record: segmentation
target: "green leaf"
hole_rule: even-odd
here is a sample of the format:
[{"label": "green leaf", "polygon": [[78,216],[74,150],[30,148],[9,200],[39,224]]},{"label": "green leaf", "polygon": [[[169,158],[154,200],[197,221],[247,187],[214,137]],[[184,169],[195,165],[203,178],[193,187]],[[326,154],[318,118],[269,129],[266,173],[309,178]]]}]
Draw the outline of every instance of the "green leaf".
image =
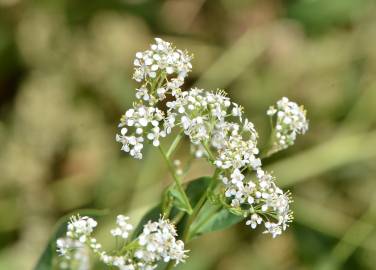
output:
[{"label": "green leaf", "polygon": [[[186,193],[189,199],[192,206],[196,205],[199,199],[207,189],[211,179],[210,177],[201,177],[188,183],[186,189]],[[149,210],[142,218],[133,233],[132,239],[136,238],[142,231],[143,227],[149,220],[154,221],[158,219],[163,212],[161,204],[158,205]],[[172,210],[169,219],[175,216],[180,208],[179,206],[179,202],[175,201],[174,203],[174,207]],[[170,194],[174,194],[170,191],[174,189],[170,188],[169,189]]]},{"label": "green leaf", "polygon": [[[216,231],[223,230],[239,222],[245,218],[241,215],[234,213],[232,213],[228,210],[222,207],[221,203],[216,203],[210,200],[208,200],[204,205],[192,226],[190,232],[190,238],[196,237],[202,234]],[[200,197],[206,192],[211,180],[211,177],[202,177],[190,182],[187,188],[187,194],[191,201],[192,206],[196,205]]]},{"label": "green leaf", "polygon": [[187,204],[181,192],[177,189],[175,185],[171,187],[170,187],[168,191],[172,196],[174,198],[173,205],[180,210],[184,211],[189,213],[191,210]]},{"label": "green leaf", "polygon": [[238,223],[244,219],[244,217],[240,215],[236,215],[224,208],[219,207],[218,205],[213,205],[209,200],[204,206],[200,214],[196,220],[192,225],[190,232],[190,238],[194,238],[203,234],[222,230],[226,229]]},{"label": "green leaf", "polygon": [[[190,232],[190,238],[193,238],[205,233],[208,233],[216,231],[223,230],[233,225],[238,223],[245,218],[241,215],[237,215],[236,213],[232,213],[228,210],[222,207],[221,203],[216,203],[210,200],[208,200],[204,205],[195,221],[192,225]],[[187,187],[186,192],[191,202],[192,206],[195,206],[201,197],[210,185],[211,177],[202,177],[192,181],[191,181]]]},{"label": "green leaf", "polygon": [[[196,179],[188,183],[186,189],[186,194],[189,200],[192,207],[194,207],[197,203],[200,198],[207,189],[212,178],[208,177],[202,177],[197,179]],[[177,190],[175,185],[168,189],[170,193],[176,200],[174,200],[174,206],[179,209],[181,210],[189,213],[189,210],[185,202],[183,197],[179,191]]]},{"label": "green leaf", "polygon": [[206,192],[211,180],[211,177],[201,177],[189,182],[186,189],[186,193],[189,199],[192,206],[194,207],[197,203],[203,194]]},{"label": "green leaf", "polygon": [[[211,202],[209,199],[204,205],[196,220],[192,225],[190,233],[192,237],[196,237],[202,234],[222,230],[240,222],[244,217],[230,212],[226,209],[222,208],[222,205]],[[194,207],[207,190],[211,181],[211,177],[202,177],[187,183],[186,192],[192,206]],[[133,234],[133,239],[141,233],[144,225],[150,220],[154,221],[158,219],[162,213],[161,205],[159,204],[146,213],[137,226]],[[175,200],[174,206],[170,215],[170,219],[178,213],[179,205]],[[184,227],[186,220],[184,217],[177,226],[180,233],[179,227]]]},{"label": "green leaf", "polygon": [[54,232],[50,238],[48,243],[46,247],[33,270],[51,270],[53,267],[53,260],[56,253],[56,241],[58,238],[63,236],[66,231],[67,223],[69,219],[72,215],[79,214],[82,216],[99,217],[107,214],[109,212],[105,210],[92,210],[88,209],[86,210],[76,211],[76,212],[66,215],[60,219],[57,223],[56,228]]},{"label": "green leaf", "polygon": [[[186,193],[189,199],[191,204],[193,207],[196,205],[200,198],[206,191],[211,179],[210,177],[202,177],[195,180],[189,182],[186,187]],[[135,239],[142,231],[144,226],[149,220],[154,221],[158,220],[158,219],[163,212],[161,204],[158,205],[149,210],[142,218],[133,233],[132,239]],[[169,217],[171,220],[178,212],[178,210],[183,210],[180,208],[183,208],[179,201],[175,200],[174,202],[174,206]],[[183,218],[180,223],[177,224],[178,230],[185,221]],[[170,195],[173,195],[173,189],[169,188]]]}]

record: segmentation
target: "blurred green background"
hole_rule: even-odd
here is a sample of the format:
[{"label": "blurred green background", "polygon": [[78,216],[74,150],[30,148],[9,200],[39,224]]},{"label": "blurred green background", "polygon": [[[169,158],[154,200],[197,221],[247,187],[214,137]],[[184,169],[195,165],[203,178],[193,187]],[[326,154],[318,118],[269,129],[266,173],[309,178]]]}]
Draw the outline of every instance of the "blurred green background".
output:
[{"label": "blurred green background", "polygon": [[[235,0],[176,0],[162,1],[140,0],[95,0],[85,1],[63,0],[48,1],[0,0],[0,269],[9,270],[31,269],[41,253],[59,217],[74,210],[86,208],[111,209],[111,216],[99,220],[103,225],[98,237],[107,244],[109,240],[108,231],[117,213],[129,214],[135,225],[142,214],[159,200],[160,193],[170,181],[165,165],[155,149],[147,148],[143,161],[134,160],[121,151],[114,139],[120,115],[132,104],[136,84],[131,79],[133,57],[136,51],[146,49],[156,35],[194,53],[193,70],[186,87],[194,85],[211,89],[225,88],[233,99],[244,106],[249,119],[254,122],[261,136],[261,142],[266,140],[268,120],[265,115],[266,108],[284,95],[306,106],[311,128],[306,136],[300,137],[294,147],[265,161],[268,169],[274,171],[280,185],[293,191],[295,220],[288,232],[276,239],[251,230],[242,223],[228,230],[203,236],[190,245],[190,259],[178,269],[184,270],[306,269],[376,269],[376,1],[368,0],[265,0],[257,1]],[[211,169],[197,161],[188,178],[209,174]],[[188,154],[188,143],[177,154],[184,161]]]}]

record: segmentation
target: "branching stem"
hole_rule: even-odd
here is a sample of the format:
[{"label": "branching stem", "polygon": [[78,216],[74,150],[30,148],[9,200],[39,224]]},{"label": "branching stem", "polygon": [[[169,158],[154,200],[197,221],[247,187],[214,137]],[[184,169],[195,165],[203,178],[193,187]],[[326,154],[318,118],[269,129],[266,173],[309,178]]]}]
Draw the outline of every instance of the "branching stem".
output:
[{"label": "branching stem", "polygon": [[189,241],[190,234],[190,228],[193,223],[201,210],[208,197],[209,191],[210,193],[213,187],[216,183],[216,181],[221,170],[217,169],[216,169],[213,176],[212,176],[207,190],[204,192],[199,200],[193,210],[193,212],[188,219],[187,223],[184,229],[182,240],[185,242]]},{"label": "branching stem", "polygon": [[184,201],[184,203],[188,209],[188,213],[191,214],[193,211],[188,198],[182,186],[181,180],[180,178],[177,174],[173,165],[170,159],[165,152],[161,146],[159,146],[159,149],[163,157],[174,180],[179,193],[180,193]]}]

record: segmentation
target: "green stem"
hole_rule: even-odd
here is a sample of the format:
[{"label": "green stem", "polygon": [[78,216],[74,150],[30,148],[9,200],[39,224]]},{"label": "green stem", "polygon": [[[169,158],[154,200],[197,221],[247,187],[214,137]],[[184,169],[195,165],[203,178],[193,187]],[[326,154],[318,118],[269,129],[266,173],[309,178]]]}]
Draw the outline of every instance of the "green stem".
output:
[{"label": "green stem", "polygon": [[163,73],[161,74],[160,74],[158,79],[157,82],[158,82],[156,87],[155,90],[161,87],[162,84],[164,80],[165,76],[165,74]]},{"label": "green stem", "polygon": [[175,138],[168,150],[166,154],[167,158],[170,158],[173,153],[183,137],[183,132],[180,132]]},{"label": "green stem", "polygon": [[178,190],[182,197],[186,206],[188,209],[188,213],[191,214],[192,212],[193,211],[188,198],[182,186],[181,180],[180,179],[178,175],[177,175],[174,167],[170,160],[162,148],[162,147],[159,146],[160,151],[165,160],[167,165],[174,180]]},{"label": "green stem", "polygon": [[134,249],[138,247],[139,245],[137,237],[136,239],[135,239],[127,244],[121,249],[120,254],[122,254],[120,255],[125,254],[125,252],[131,249]]},{"label": "green stem", "polygon": [[206,144],[208,143],[202,143],[202,144],[204,147],[208,155],[210,160],[213,162],[215,161],[215,158],[210,149],[208,145]]},{"label": "green stem", "polygon": [[170,270],[175,266],[175,262],[174,261],[170,261],[167,265],[165,269],[166,270]]},{"label": "green stem", "polygon": [[[172,207],[172,203],[169,199],[169,189],[166,189],[163,196],[163,201],[162,205],[163,213],[167,218],[169,215]],[[170,146],[166,154],[167,157],[169,160],[173,153],[176,149],[183,136],[183,132],[180,132],[175,138],[171,145]]]},{"label": "green stem", "polygon": [[191,225],[192,225],[199,213],[207,199],[208,195],[211,191],[213,187],[216,183],[217,178],[220,172],[221,171],[217,168],[214,173],[214,174],[211,178],[208,188],[203,194],[200,198],[193,210],[193,212],[188,219],[186,226],[185,226],[182,238],[183,242],[187,242],[189,239],[189,234]]},{"label": "green stem", "polygon": [[172,207],[172,201],[170,199],[169,188],[168,188],[163,192],[162,201],[162,212],[165,217],[169,217]]},{"label": "green stem", "polygon": [[184,217],[185,213],[184,212],[180,212],[173,218],[172,223],[176,225],[177,224],[181,221],[180,220]]},{"label": "green stem", "polygon": [[261,160],[269,157],[279,151],[280,150],[278,150],[273,147],[272,148],[267,151],[267,152],[261,154],[260,157]]},{"label": "green stem", "polygon": [[270,156],[279,151],[279,149],[276,149],[274,145],[275,139],[275,131],[274,127],[273,118],[271,117],[269,117],[270,121],[270,126],[271,130],[270,134],[269,139],[265,147],[266,148],[262,150],[260,154],[260,158],[262,159],[270,157]]}]

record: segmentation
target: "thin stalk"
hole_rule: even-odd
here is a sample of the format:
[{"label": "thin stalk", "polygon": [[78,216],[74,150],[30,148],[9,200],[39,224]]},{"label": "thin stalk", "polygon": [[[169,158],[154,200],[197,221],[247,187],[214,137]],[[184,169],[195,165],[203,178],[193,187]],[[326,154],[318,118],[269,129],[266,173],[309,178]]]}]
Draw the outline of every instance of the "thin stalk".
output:
[{"label": "thin stalk", "polygon": [[137,237],[136,239],[135,239],[127,244],[121,249],[120,254],[124,254],[127,251],[131,249],[134,249],[138,247],[139,245]]},{"label": "thin stalk", "polygon": [[188,198],[182,186],[181,180],[180,179],[178,175],[177,175],[174,167],[170,160],[162,148],[162,147],[159,146],[160,151],[167,165],[174,180],[176,185],[179,192],[182,196],[185,204],[188,208],[188,213],[191,214],[192,212],[193,211]]},{"label": "thin stalk", "polygon": [[162,199],[162,210],[163,214],[165,217],[169,217],[172,207],[172,202],[170,200],[169,195],[169,191],[170,190],[166,189],[163,194]]},{"label": "thin stalk", "polygon": [[175,262],[174,261],[170,261],[167,265],[165,269],[166,270],[170,270],[175,266]]},{"label": "thin stalk", "polygon": [[173,153],[183,137],[183,132],[180,132],[175,138],[171,145],[166,153],[167,158],[170,158]]},{"label": "thin stalk", "polygon": [[173,218],[172,223],[176,225],[177,224],[181,221],[180,220],[184,217],[185,213],[184,212],[180,212]]},{"label": "thin stalk", "polygon": [[214,162],[215,158],[210,149],[208,145],[206,144],[208,143],[204,143],[201,145],[203,145],[208,155],[210,160],[213,162]]},{"label": "thin stalk", "polygon": [[[167,202],[169,201],[168,199],[169,193],[167,188],[163,196],[163,204],[162,202],[163,208],[163,214],[168,217],[170,213],[172,207],[171,202]],[[166,154],[167,158],[170,159],[170,158],[180,142],[183,136],[183,132],[180,132],[175,138],[171,145],[170,146]],[[169,204],[166,204],[167,203]]]},{"label": "thin stalk", "polygon": [[213,176],[212,175],[211,180],[207,190],[201,197],[196,205],[193,210],[193,212],[188,219],[186,226],[185,226],[182,238],[183,242],[187,242],[188,239],[189,241],[189,233],[191,225],[192,225],[199,213],[207,199],[209,193],[215,184],[220,171],[219,169],[216,169]]},{"label": "thin stalk", "polygon": [[263,150],[260,154],[260,158],[262,159],[270,157],[270,156],[279,151],[279,149],[276,149],[274,145],[275,133],[274,125],[272,116],[268,118],[271,120],[269,121],[271,130],[268,142]]}]

